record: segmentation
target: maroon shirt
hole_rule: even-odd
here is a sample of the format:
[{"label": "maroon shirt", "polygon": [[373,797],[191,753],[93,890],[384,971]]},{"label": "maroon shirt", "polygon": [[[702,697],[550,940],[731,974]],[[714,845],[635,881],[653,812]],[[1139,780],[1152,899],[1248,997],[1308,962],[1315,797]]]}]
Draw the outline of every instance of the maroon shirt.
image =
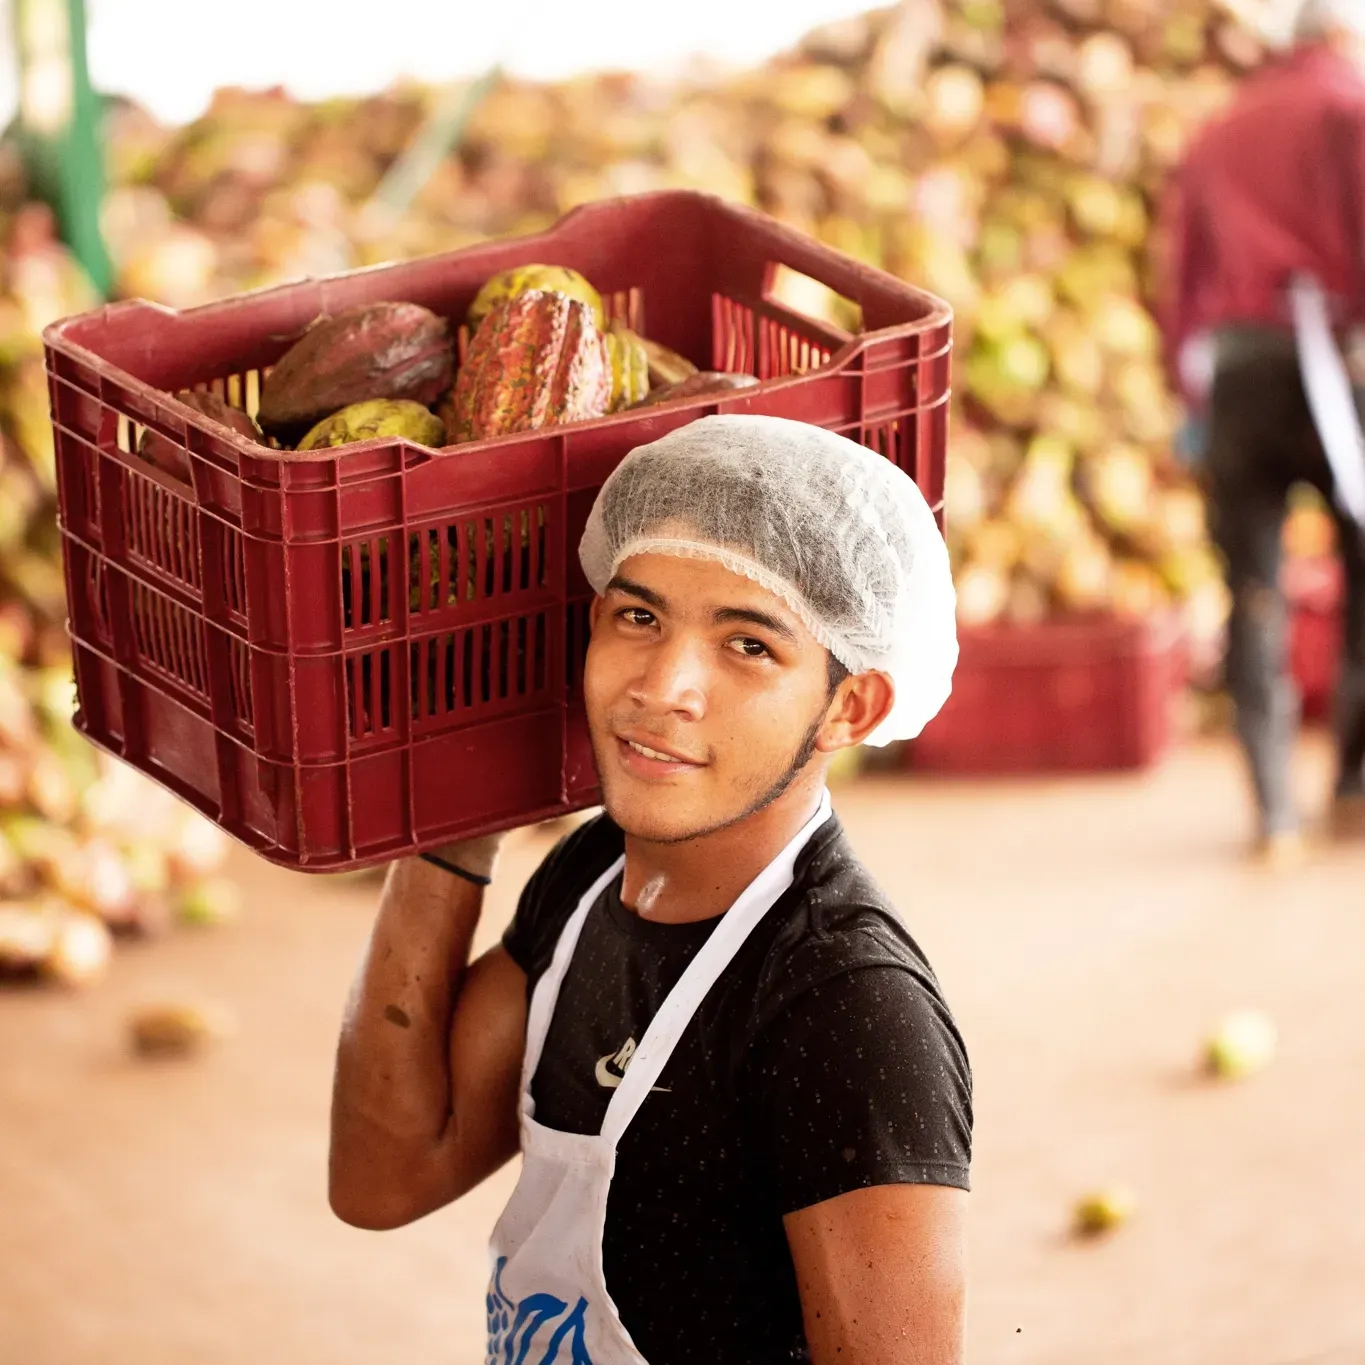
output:
[{"label": "maroon shirt", "polygon": [[1167,254],[1167,292],[1160,318],[1173,379],[1179,348],[1192,336],[1225,324],[1243,322],[1289,326],[1285,289],[1293,274],[1311,274],[1326,290],[1342,324],[1365,322],[1365,76],[1349,61],[1323,45],[1309,45],[1267,65],[1244,82],[1230,110],[1195,137],[1183,163],[1170,181],[1162,214]]}]

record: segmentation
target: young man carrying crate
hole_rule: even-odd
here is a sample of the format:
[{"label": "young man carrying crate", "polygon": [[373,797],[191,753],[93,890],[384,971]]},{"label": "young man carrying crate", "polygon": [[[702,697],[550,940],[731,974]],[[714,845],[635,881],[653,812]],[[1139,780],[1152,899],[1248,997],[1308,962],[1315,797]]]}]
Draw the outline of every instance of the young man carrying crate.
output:
[{"label": "young man carrying crate", "polygon": [[963,1236],[971,1136],[971,1078],[964,1046],[926,960],[848,845],[825,792],[825,769],[841,748],[915,736],[946,698],[956,655],[954,600],[944,544],[913,481],[883,457],[818,428],[771,418],[709,417],[631,453],[600,492],[579,552],[596,597],[584,692],[607,814],[569,835],[531,878],[503,944],[467,962],[497,839],[464,842],[392,867],[342,1031],[334,1096],[330,1196],[337,1215],[361,1228],[396,1228],[452,1202],[521,1151],[521,1178],[495,1232],[488,1299],[488,1360],[571,1365],[777,1365],[956,1365],[962,1350]]}]

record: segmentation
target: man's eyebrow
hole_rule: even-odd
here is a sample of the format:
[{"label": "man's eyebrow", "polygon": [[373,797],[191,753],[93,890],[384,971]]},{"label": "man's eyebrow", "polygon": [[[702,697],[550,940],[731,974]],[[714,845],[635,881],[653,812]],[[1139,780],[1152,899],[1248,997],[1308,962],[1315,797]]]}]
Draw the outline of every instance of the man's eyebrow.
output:
[{"label": "man's eyebrow", "polygon": [[[727,607],[717,609],[713,614],[713,621],[717,624],[734,623],[748,623],[767,630],[782,639],[794,643],[798,640],[795,630],[779,617],[756,608]],[[614,592],[637,598],[660,612],[666,610],[667,602],[663,595],[635,581],[618,574],[612,577],[604,590],[604,595]]]},{"label": "man's eyebrow", "polygon": [[782,619],[764,611],[748,608],[731,607],[718,609],[714,614],[713,619],[717,624],[735,622],[742,622],[756,625],[769,631],[788,642],[795,643],[797,638],[795,631]]},{"label": "man's eyebrow", "polygon": [[666,600],[662,595],[634,581],[619,575],[614,575],[604,590],[604,595],[615,591],[638,598],[659,610],[665,610]]}]

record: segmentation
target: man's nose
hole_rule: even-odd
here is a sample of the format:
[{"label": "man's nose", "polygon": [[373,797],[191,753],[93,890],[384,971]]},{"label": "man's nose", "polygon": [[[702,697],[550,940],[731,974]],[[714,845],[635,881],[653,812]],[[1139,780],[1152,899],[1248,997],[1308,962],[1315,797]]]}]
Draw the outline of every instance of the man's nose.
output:
[{"label": "man's nose", "polygon": [[676,713],[695,721],[705,714],[706,678],[705,650],[701,643],[680,636],[661,640],[646,651],[641,669],[630,690],[631,700],[649,711]]}]

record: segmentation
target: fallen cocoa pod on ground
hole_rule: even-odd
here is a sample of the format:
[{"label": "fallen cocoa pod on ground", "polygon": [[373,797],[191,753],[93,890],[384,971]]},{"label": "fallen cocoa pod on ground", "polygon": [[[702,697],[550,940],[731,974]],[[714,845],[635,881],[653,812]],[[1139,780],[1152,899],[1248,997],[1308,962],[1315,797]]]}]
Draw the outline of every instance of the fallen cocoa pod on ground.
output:
[{"label": "fallen cocoa pod on ground", "polygon": [[1075,1207],[1073,1217],[1073,1229],[1076,1236],[1084,1238],[1095,1238],[1119,1228],[1131,1218],[1136,1208],[1136,1197],[1126,1186],[1111,1186],[1091,1193],[1080,1200]]},{"label": "fallen cocoa pod on ground", "polygon": [[230,1036],[236,1029],[235,1017],[224,1006],[175,1002],[166,1002],[139,1007],[128,1018],[129,1038],[134,1051],[144,1057],[170,1057],[195,1055],[214,1042]]}]

